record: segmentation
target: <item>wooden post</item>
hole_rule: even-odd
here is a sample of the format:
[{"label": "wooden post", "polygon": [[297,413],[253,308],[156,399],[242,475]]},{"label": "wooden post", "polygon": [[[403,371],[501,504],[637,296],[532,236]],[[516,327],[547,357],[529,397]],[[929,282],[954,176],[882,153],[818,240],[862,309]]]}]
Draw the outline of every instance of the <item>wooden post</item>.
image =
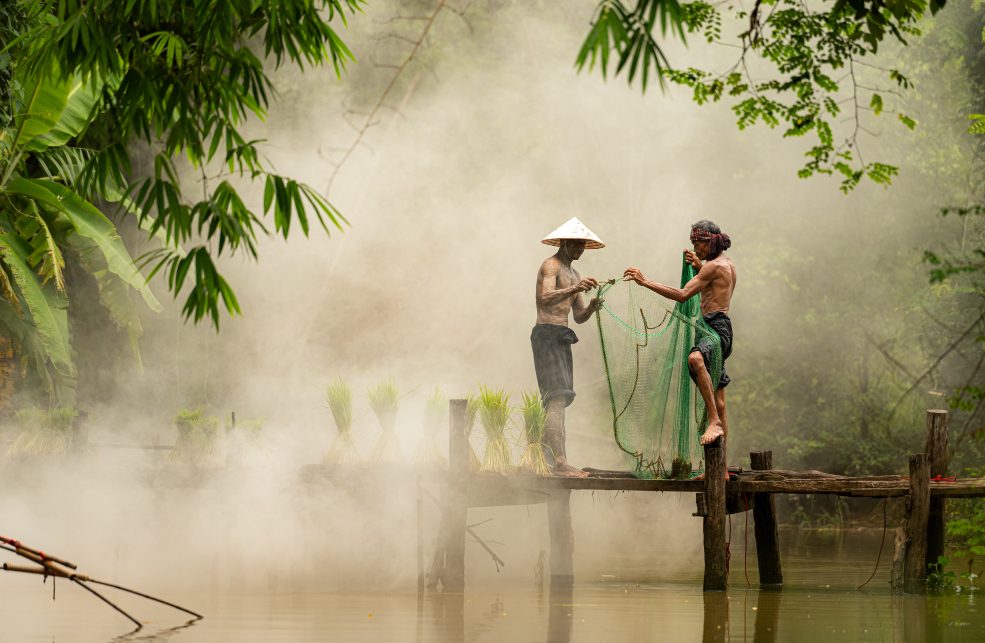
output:
[{"label": "wooden post", "polygon": [[[924,452],[928,455],[930,465],[930,478],[946,475],[949,457],[948,414],[947,410],[927,410],[926,415],[926,422],[927,432]],[[944,553],[945,521],[945,499],[940,497],[930,499],[928,524],[926,565],[934,564]]]},{"label": "wooden post", "polygon": [[417,518],[417,555],[418,577],[418,591],[419,599],[426,585],[424,566],[424,517],[422,481],[420,475],[417,478],[416,490],[417,494],[416,502]]},{"label": "wooden post", "polygon": [[72,422],[72,439],[70,448],[73,453],[80,454],[85,453],[88,447],[88,435],[87,412],[79,410]]},{"label": "wooden post", "polygon": [[930,501],[929,484],[929,459],[925,453],[911,455],[909,460],[910,482],[909,510],[905,531],[906,544],[903,565],[903,590],[907,593],[925,593],[927,538],[927,525]]},{"label": "wooden post", "polygon": [[725,494],[725,477],[726,473],[725,454],[721,438],[705,448],[705,493],[707,514],[703,519],[704,553],[705,565],[703,587],[704,591],[727,591],[728,565],[726,555],[725,526],[726,517]]},{"label": "wooden post", "polygon": [[[761,586],[782,586],[783,581],[778,542],[778,530],[775,512],[775,500],[772,494],[753,494],[753,509],[758,566]],[[759,471],[772,469],[772,452],[768,451],[750,452],[751,469]]]},{"label": "wooden post", "polygon": [[548,500],[548,512],[550,539],[550,569],[552,586],[558,584],[569,583],[573,581],[573,554],[574,540],[570,507],[570,489],[552,491]]},{"label": "wooden post", "polygon": [[442,493],[442,517],[440,543],[441,550],[436,557],[439,563],[438,573],[444,591],[462,592],[465,586],[465,541],[467,514],[467,492],[466,487],[469,470],[468,442],[465,432],[467,405],[466,399],[452,399],[449,403],[450,407],[449,420],[449,471]]}]

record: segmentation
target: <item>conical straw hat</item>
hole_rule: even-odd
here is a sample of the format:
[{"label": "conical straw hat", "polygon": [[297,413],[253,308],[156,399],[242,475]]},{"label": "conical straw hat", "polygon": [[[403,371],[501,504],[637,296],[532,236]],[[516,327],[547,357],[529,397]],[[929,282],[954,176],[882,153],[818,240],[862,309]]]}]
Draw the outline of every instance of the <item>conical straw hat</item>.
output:
[{"label": "conical straw hat", "polygon": [[600,249],[605,247],[605,244],[590,230],[580,221],[575,216],[567,221],[544,238],[541,243],[553,246],[560,246],[561,240],[566,239],[586,241],[585,249]]}]

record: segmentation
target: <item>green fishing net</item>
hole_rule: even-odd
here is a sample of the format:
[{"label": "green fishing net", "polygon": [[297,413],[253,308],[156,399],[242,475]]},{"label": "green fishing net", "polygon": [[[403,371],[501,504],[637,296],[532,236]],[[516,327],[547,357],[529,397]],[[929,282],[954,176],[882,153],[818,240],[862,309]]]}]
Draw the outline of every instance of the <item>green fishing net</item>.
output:
[{"label": "green fishing net", "polygon": [[[630,281],[612,280],[599,285],[598,296],[602,304],[596,315],[612,410],[614,437],[619,447],[635,461],[638,477],[688,479],[704,468],[698,440],[707,422],[707,414],[703,400],[689,374],[687,360],[690,350],[699,339],[706,338],[712,348],[709,369],[712,382],[718,383],[722,367],[722,355],[719,335],[702,319],[699,294],[682,303],[676,303]],[[681,287],[694,277],[696,270],[684,261],[682,268]]]}]

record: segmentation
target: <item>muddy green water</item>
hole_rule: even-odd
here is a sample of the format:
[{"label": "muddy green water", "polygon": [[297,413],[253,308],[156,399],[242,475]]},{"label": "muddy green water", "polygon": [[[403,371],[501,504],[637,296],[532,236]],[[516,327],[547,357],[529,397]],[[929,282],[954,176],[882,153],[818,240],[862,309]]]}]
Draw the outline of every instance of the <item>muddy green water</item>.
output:
[{"label": "muddy green water", "polygon": [[[875,531],[832,534],[789,531],[781,535],[786,585],[781,593],[756,590],[755,559],[738,537],[734,540],[729,593],[701,593],[699,569],[659,579],[654,571],[642,571],[641,561],[631,556],[602,558],[568,588],[537,588],[531,583],[472,571],[466,594],[418,594],[411,588],[371,592],[182,592],[182,601],[206,614],[205,620],[186,625],[174,612],[142,606],[137,611],[147,623],[143,630],[128,635],[127,621],[77,588],[59,583],[56,602],[52,602],[50,588],[28,577],[0,576],[0,641],[61,643],[117,641],[234,642],[309,641],[477,642],[742,641],[985,641],[985,593],[965,592],[945,596],[893,597],[888,593],[886,560],[865,592],[854,588],[871,574],[881,533]],[[746,566],[753,588],[746,587]]]}]

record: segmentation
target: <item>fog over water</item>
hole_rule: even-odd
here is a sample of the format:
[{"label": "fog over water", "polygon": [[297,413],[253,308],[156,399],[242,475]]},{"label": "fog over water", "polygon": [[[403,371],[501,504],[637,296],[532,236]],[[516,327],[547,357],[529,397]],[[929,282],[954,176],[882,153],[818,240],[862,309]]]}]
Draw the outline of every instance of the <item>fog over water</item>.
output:
[{"label": "fog over water", "polygon": [[[400,82],[377,119],[337,176],[327,196],[350,222],[343,232],[262,241],[259,263],[236,257],[221,263],[240,300],[243,317],[223,320],[221,333],[180,321],[180,303],[166,301],[163,315],[146,315],[142,371],[118,351],[100,368],[88,420],[92,442],[173,443],[173,417],[183,408],[203,407],[218,417],[264,418],[263,435],[237,465],[200,475],[165,465],[166,452],[95,448],[86,457],[55,465],[4,461],[0,513],[5,533],[74,560],[94,576],[180,597],[183,592],[283,591],[412,588],[416,585],[416,477],[375,464],[374,479],[343,486],[301,484],[300,467],[320,462],[336,432],[324,399],[325,386],[338,375],[353,384],[356,444],[366,455],[379,433],[364,391],[389,375],[402,390],[397,432],[408,460],[418,442],[425,400],[437,385],[448,397],[463,397],[483,384],[519,393],[537,388],[528,337],[535,318],[534,285],[538,265],[553,252],[539,239],[574,215],[606,241],[606,249],[586,252],[576,265],[581,274],[607,280],[633,264],[654,280],[674,284],[691,222],[710,217],[731,235],[739,279],[732,308],[737,344],[728,368],[738,386],[756,376],[751,358],[784,351],[789,316],[831,304],[840,291],[825,275],[849,261],[856,271],[876,270],[881,262],[910,256],[920,281],[919,254],[939,223],[932,219],[935,196],[903,174],[891,191],[865,183],[846,197],[830,179],[799,180],[796,175],[806,143],[766,129],[739,132],[726,105],[697,107],[683,88],[641,93],[620,78],[603,81],[597,72],[578,74],[573,63],[596,2],[473,2],[462,17],[444,10]],[[399,64],[411,45],[386,34],[417,38],[421,21],[390,21],[397,15],[427,15],[429,3],[371,3],[343,35],[359,59],[340,82],[327,70],[281,70],[274,75],[280,94],[266,122],[249,125],[279,172],[325,190],[339,154],[356,136],[343,111],[359,126],[395,70],[379,64]],[[701,572],[700,528],[690,495],[575,494],[576,573],[598,578],[620,551],[646,552],[649,578]],[[574,346],[576,401],[568,410],[569,458],[579,466],[626,467],[611,439],[599,340],[593,320],[576,328],[581,341]],[[493,542],[509,564],[497,574],[485,553],[469,544],[469,578],[528,581],[547,540],[546,511],[539,506],[473,510],[468,517]],[[906,132],[888,122],[872,125],[886,137],[868,142],[876,156]],[[426,501],[425,561],[429,565],[439,513]],[[878,307],[890,296],[875,283],[871,291],[850,293]],[[690,55],[726,60],[733,54],[696,48]],[[261,184],[241,192],[259,204]],[[832,351],[821,334],[817,353]],[[670,58],[683,57],[683,48],[671,45]],[[893,220],[903,207],[913,217]]]}]

